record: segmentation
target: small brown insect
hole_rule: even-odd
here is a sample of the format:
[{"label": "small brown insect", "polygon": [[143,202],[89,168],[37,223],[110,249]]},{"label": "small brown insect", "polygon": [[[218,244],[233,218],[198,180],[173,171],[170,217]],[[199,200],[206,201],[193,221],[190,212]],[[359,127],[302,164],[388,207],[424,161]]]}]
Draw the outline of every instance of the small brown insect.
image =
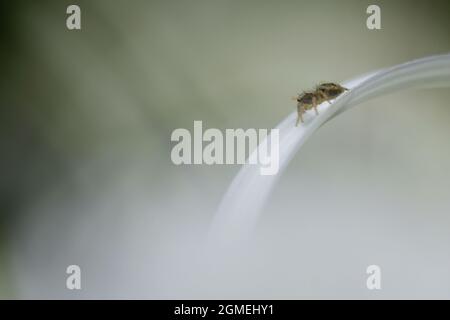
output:
[{"label": "small brown insect", "polygon": [[317,89],[313,92],[304,92],[293,99],[297,101],[297,106],[298,116],[296,126],[298,125],[299,121],[303,122],[303,115],[307,110],[314,109],[316,114],[318,114],[317,106],[325,101],[329,102],[337,97],[345,91],[350,90],[346,88],[334,83],[322,83],[315,88]]}]

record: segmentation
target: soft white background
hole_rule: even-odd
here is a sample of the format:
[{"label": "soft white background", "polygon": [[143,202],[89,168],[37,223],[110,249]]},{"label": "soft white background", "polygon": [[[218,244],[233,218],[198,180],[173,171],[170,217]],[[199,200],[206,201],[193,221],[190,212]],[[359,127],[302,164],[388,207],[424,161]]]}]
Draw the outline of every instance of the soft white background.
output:
[{"label": "soft white background", "polygon": [[[23,298],[360,298],[450,298],[450,131],[449,90],[404,91],[365,103],[329,122],[310,139],[285,172],[269,202],[251,241],[223,260],[211,261],[203,252],[206,234],[217,205],[240,166],[174,166],[170,160],[170,133],[179,126],[192,130],[194,120],[202,120],[207,128],[271,128],[296,107],[289,97],[324,80],[339,82],[373,70],[432,54],[450,52],[448,4],[438,0],[434,6],[417,1],[376,1],[382,8],[382,31],[368,31],[365,25],[367,1],[195,1],[186,2],[102,1],[82,2],[82,31],[69,32],[65,28],[65,3],[50,6],[28,5],[22,9],[17,34],[28,56],[24,63],[17,60],[9,81],[18,88],[5,94],[24,112],[37,142],[37,151],[22,152],[21,139],[11,139],[14,151],[7,159],[17,178],[36,186],[18,208],[7,230],[6,237],[4,296]],[[65,289],[66,266],[78,263],[82,270],[82,290],[77,292]],[[367,265],[378,264],[382,270],[382,290],[376,292],[365,289]],[[13,155],[20,158],[27,154],[26,171]]]}]

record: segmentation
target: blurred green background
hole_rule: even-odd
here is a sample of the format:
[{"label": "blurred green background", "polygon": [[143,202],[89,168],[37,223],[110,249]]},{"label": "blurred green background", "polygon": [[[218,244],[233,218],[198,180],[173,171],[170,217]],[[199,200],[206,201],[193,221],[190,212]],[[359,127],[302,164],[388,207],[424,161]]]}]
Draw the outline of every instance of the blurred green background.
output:
[{"label": "blurred green background", "polygon": [[[449,1],[330,1],[200,1],[7,1],[0,2],[0,112],[1,174],[0,241],[0,297],[7,298],[345,298],[450,297],[449,253],[450,203],[449,91],[442,89],[401,92],[375,100],[346,113],[325,126],[308,143],[283,176],[261,222],[249,256],[219,273],[213,285],[199,273],[201,263],[193,253],[201,244],[216,207],[239,166],[174,166],[170,160],[170,133],[177,128],[192,129],[194,120],[202,120],[207,128],[271,128],[296,107],[289,97],[322,81],[341,82],[364,73],[417,58],[450,51],[450,5]],[[385,269],[388,288],[376,296],[364,288],[365,266],[374,263]],[[65,289],[65,267],[70,264],[79,264],[83,271],[83,290],[77,293]],[[69,32],[65,25],[67,5],[79,4],[82,14],[82,30]],[[366,8],[370,3],[381,6],[382,30],[373,31],[366,28]],[[317,195],[326,196],[326,204],[317,200]]]}]

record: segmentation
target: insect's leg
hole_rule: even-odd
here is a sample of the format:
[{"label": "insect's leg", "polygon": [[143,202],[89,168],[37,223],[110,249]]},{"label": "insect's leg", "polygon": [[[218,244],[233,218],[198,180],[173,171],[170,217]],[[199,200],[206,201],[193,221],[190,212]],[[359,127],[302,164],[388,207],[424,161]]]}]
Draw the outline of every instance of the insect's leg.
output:
[{"label": "insect's leg", "polygon": [[317,108],[317,104],[316,97],[313,97],[312,100],[312,106],[314,109],[317,116],[319,114]]},{"label": "insect's leg", "polygon": [[[316,103],[319,104],[320,104],[325,101],[329,102],[327,96],[322,91],[318,90],[317,89],[316,93],[318,97],[318,99],[316,99]],[[316,113],[317,115],[317,112]]]},{"label": "insect's leg", "polygon": [[298,105],[297,107],[298,115],[296,125],[297,127],[300,121],[303,123],[304,122],[303,117],[304,108],[302,106]]},{"label": "insect's leg", "polygon": [[302,115],[299,113],[298,112],[297,122],[296,120],[296,125],[297,127],[300,121],[303,123],[304,122],[303,119]]}]

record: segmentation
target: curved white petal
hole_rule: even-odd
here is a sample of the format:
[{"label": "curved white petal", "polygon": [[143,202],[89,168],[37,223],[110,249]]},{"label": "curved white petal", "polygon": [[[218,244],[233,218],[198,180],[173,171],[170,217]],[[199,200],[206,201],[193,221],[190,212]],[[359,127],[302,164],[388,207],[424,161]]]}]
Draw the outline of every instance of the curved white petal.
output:
[{"label": "curved white petal", "polygon": [[[293,112],[282,121],[277,127],[280,134],[280,169],[277,175],[271,176],[261,176],[259,165],[244,165],[232,182],[221,202],[214,218],[210,231],[210,241],[215,244],[227,245],[249,236],[256,223],[260,213],[278,179],[293,157],[314,131],[336,116],[352,107],[378,96],[407,88],[426,88],[450,86],[450,54],[427,57],[412,61],[365,75],[342,84],[351,90],[343,94],[330,104],[326,102],[319,106],[319,113],[316,117],[313,111],[304,115],[305,122],[295,128],[297,113]],[[257,148],[264,147],[262,142]]]}]

